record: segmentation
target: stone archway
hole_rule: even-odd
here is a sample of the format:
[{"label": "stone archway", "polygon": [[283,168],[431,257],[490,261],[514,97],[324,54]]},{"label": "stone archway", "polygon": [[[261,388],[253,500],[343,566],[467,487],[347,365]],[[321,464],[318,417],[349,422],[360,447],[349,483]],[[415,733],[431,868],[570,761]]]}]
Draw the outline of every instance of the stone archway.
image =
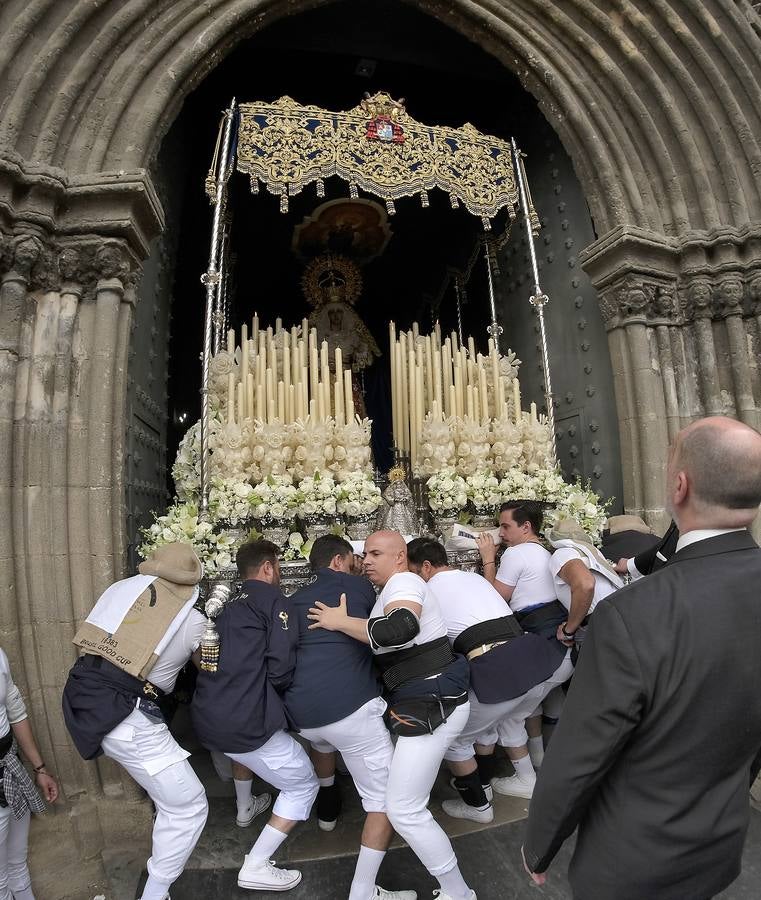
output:
[{"label": "stone archway", "polygon": [[[81,871],[96,880],[104,837],[128,836],[146,820],[133,785],[108,766],[84,766],[74,755],[60,718],[60,688],[73,655],[69,639],[94,595],[123,570],[124,531],[121,467],[127,356],[137,277],[165,221],[150,171],[160,143],[184,98],[236,43],[283,16],[321,4],[312,0],[99,0],[40,0],[35,4],[7,3],[0,13],[0,440],[0,513],[6,523],[0,558],[3,643],[29,698],[45,754],[62,774],[69,814],[66,832],[92,866]],[[757,361],[761,323],[761,24],[753,8],[724,0],[598,4],[588,0],[422,0],[413,4],[484,47],[511,69],[534,96],[571,155],[599,235],[580,257],[599,293],[613,363],[628,509],[662,521],[660,485],[667,440],[681,424],[705,413],[727,412],[757,426],[761,393]],[[102,797],[119,797],[119,804],[98,804]]]}]

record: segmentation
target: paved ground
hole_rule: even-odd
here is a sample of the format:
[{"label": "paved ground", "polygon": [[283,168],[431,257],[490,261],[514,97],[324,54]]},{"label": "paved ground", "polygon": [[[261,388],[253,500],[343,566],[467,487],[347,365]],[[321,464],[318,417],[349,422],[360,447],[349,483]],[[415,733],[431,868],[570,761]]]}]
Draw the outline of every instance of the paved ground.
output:
[{"label": "paved ground", "polygon": [[[563,849],[553,865],[548,883],[542,888],[533,886],[521,869],[518,852],[523,832],[523,823],[517,822],[454,838],[454,844],[465,877],[477,890],[479,900],[571,900],[565,874],[571,851],[570,841]],[[286,895],[293,900],[336,900],[347,897],[355,857],[343,857],[299,864],[304,876],[301,884]],[[268,893],[245,891],[237,887],[237,869],[205,869],[186,872],[172,889],[172,900],[207,900],[212,897],[227,900],[263,900],[274,895]],[[387,888],[417,889],[420,900],[430,899],[436,883],[424,870],[410,851],[405,848],[390,851],[381,870],[380,882]],[[742,875],[732,886],[720,895],[721,900],[759,900],[761,889],[761,813],[753,809]]]}]

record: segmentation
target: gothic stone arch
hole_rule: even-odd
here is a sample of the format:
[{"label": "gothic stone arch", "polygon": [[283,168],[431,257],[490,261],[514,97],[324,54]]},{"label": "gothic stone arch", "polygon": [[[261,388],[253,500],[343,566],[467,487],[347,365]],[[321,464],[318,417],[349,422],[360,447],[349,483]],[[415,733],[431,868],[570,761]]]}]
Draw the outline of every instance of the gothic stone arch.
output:
[{"label": "gothic stone arch", "polygon": [[[163,210],[148,172],[161,140],[185,97],[236,43],[278,18],[320,4],[315,0],[170,0],[18,0],[0,8],[0,476],[2,642],[23,685],[46,756],[62,776],[68,812],[45,826],[58,830],[61,849],[76,841],[73,858],[84,860],[67,884],[98,883],[103,844],[147,830],[147,815],[131,783],[108,765],[85,766],[74,756],[60,717],[60,689],[73,656],[70,637],[96,594],[123,571],[124,544],[122,466],[126,365],[136,287],[151,242],[164,229]],[[662,524],[661,481],[667,440],[683,423],[706,413],[727,412],[757,426],[761,393],[757,363],[761,305],[761,24],[753,4],[719,0],[642,0],[637,6],[616,0],[417,0],[416,6],[459,31],[500,59],[535,96],[575,163],[599,236],[579,257],[595,285],[609,338],[624,459],[626,507]],[[58,896],[68,873],[62,861],[57,888],[47,894]]]}]

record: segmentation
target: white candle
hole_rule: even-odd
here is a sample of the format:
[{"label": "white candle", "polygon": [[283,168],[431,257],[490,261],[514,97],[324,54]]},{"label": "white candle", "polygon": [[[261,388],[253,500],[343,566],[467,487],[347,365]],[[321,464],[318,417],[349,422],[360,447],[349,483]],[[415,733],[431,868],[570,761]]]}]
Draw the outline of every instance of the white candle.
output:
[{"label": "white candle", "polygon": [[278,317],[277,319],[276,317],[275,330],[275,335],[279,335],[282,330],[282,318]]},{"label": "white candle", "polygon": [[279,380],[277,388],[277,413],[278,419],[285,424],[286,418],[285,386],[283,381]]},{"label": "white candle", "polygon": [[336,379],[333,386],[334,400],[334,407],[336,423],[340,425],[344,424],[343,403],[343,385],[342,380],[339,375]]},{"label": "white candle", "polygon": [[263,422],[266,421],[266,410],[265,387],[261,382],[256,385],[256,419]]},{"label": "white candle", "polygon": [[319,364],[317,348],[310,345],[310,366],[309,373],[311,394],[311,398],[316,400],[318,395],[319,371]]},{"label": "white candle", "polygon": [[228,375],[228,386],[227,409],[227,420],[228,424],[234,423],[235,411],[235,375],[231,371]]},{"label": "white candle", "polygon": [[468,338],[468,348],[469,356],[471,360],[476,360],[476,355],[474,338],[470,335]]},{"label": "white candle", "polygon": [[240,381],[243,387],[244,411],[247,406],[246,398],[247,384],[247,377],[249,370],[249,356],[248,329],[245,323],[241,327],[241,354]]},{"label": "white candle", "polygon": [[235,334],[233,329],[229,329],[227,333],[227,351],[230,355],[234,356],[235,348]]},{"label": "white candle", "polygon": [[256,347],[258,343],[259,331],[259,320],[258,313],[255,312],[253,317],[252,326],[252,338]]},{"label": "white candle", "polygon": [[355,413],[354,406],[353,393],[352,374],[351,370],[346,370],[344,373],[344,386],[346,418],[347,423],[353,423]]},{"label": "white candle", "polygon": [[296,385],[295,407],[296,409],[296,418],[305,418],[304,405],[304,385],[300,380]]},{"label": "white candle", "polygon": [[537,416],[537,408],[536,403],[532,401],[530,405],[530,413],[531,420],[534,424],[538,421]]},{"label": "white candle", "polygon": [[516,423],[521,422],[521,405],[520,388],[518,379],[514,377],[513,384],[513,405],[514,419]]},{"label": "white candle", "polygon": [[238,423],[240,426],[243,422],[245,415],[244,390],[242,382],[238,382],[237,387],[237,415]]},{"label": "white candle", "polygon": [[391,391],[392,419],[392,436],[393,446],[398,447],[398,412],[397,408],[398,402],[398,391],[396,381],[396,364],[395,360],[397,349],[395,324],[392,320],[389,324],[389,344],[390,354],[389,358]]},{"label": "white candle", "polygon": [[248,419],[252,420],[254,419],[255,383],[253,373],[248,373],[247,377],[246,394],[246,414]]},{"label": "white candle", "polygon": [[319,421],[324,421],[326,417],[325,400],[323,387],[323,383],[319,381],[317,388],[317,413]]},{"label": "white candle", "polygon": [[481,399],[481,418],[488,420],[489,418],[489,409],[487,385],[486,372],[485,368],[482,363],[478,368],[479,380],[479,388]]}]

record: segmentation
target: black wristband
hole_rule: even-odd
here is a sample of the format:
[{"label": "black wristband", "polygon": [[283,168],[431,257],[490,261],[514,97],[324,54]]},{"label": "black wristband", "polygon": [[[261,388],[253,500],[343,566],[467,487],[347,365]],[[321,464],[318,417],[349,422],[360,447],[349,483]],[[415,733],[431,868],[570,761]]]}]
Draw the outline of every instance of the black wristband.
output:
[{"label": "black wristband", "polygon": [[486,561],[482,563],[483,566],[490,565],[495,565],[496,567],[496,561],[494,560],[490,560],[492,561]]},{"label": "black wristband", "polygon": [[44,761],[38,766],[33,768],[34,773],[38,774],[42,772],[42,770],[46,767]]},{"label": "black wristband", "polygon": [[576,632],[568,633],[563,625],[562,627],[561,625],[561,632],[566,639],[569,640],[573,640]]}]

